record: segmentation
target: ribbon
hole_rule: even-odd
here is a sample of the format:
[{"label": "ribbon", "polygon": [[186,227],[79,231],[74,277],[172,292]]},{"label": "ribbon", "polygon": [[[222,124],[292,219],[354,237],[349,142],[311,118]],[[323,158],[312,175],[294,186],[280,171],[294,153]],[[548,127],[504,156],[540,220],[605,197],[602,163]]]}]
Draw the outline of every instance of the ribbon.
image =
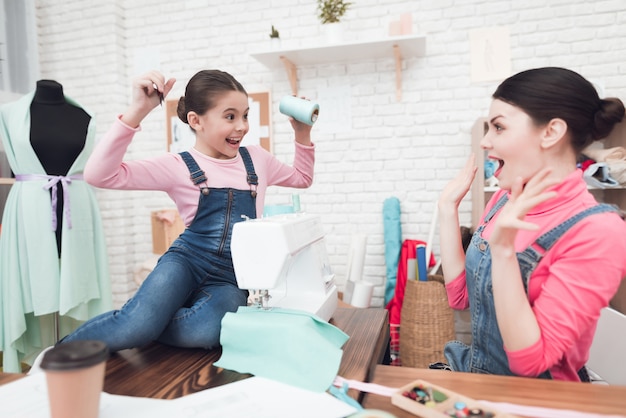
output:
[{"label": "ribbon", "polygon": [[60,181],[63,191],[63,201],[65,217],[68,228],[72,228],[69,194],[69,186],[73,180],[83,180],[83,174],[78,174],[67,176],[57,176],[37,174],[19,174],[15,176],[16,181],[48,180],[48,182],[41,188],[45,190],[51,190],[52,231],[57,231],[57,185]]}]

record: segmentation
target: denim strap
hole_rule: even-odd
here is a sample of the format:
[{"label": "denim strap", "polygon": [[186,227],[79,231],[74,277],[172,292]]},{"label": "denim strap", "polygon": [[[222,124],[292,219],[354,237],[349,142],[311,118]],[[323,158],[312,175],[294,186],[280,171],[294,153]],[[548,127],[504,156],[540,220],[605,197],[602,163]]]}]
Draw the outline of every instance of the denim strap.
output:
[{"label": "denim strap", "polygon": [[189,152],[185,151],[180,153],[183,160],[187,166],[190,172],[190,178],[193,182],[195,186],[199,184],[207,181],[204,171],[200,169],[194,158],[193,158]]}]

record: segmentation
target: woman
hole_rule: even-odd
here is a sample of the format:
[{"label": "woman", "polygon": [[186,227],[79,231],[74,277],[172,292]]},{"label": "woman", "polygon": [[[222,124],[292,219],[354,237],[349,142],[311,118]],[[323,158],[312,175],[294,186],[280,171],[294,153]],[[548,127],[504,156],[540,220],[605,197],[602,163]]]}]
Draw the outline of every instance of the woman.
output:
[{"label": "woman", "polygon": [[441,256],[449,303],[453,309],[471,309],[472,341],[471,347],[454,340],[447,344],[444,351],[451,368],[459,371],[541,377],[573,381],[588,380],[584,369],[601,309],[607,306],[626,273],[626,225],[613,207],[598,204],[588,190],[581,171],[576,164],[579,153],[594,141],[606,137],[624,115],[624,104],[617,98],[600,99],[593,85],[572,70],[551,67],[528,70],[509,77],[495,91],[488,115],[488,131],[480,143],[489,158],[497,163],[495,174],[501,188],[489,201],[466,253],[462,251],[457,207],[471,186],[477,169],[471,156],[462,172],[444,188],[438,203],[441,234]]}]

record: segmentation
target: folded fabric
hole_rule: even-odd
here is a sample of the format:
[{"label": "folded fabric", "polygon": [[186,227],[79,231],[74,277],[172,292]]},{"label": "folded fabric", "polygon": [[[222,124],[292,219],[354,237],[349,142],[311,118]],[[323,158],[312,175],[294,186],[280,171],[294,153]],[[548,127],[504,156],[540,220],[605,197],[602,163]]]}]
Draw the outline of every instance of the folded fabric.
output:
[{"label": "folded fabric", "polygon": [[610,161],[606,163],[609,169],[610,176],[615,179],[618,183],[622,185],[626,185],[626,160],[624,161]]},{"label": "folded fabric", "polygon": [[606,188],[618,186],[619,184],[615,179],[610,176],[609,168],[606,162],[592,164],[584,171],[583,176],[588,185],[599,188]]},{"label": "folded fabric", "polygon": [[341,348],[349,338],[343,331],[314,315],[304,311],[276,308],[266,310],[255,307],[240,307],[236,313],[227,313],[223,319],[220,340],[222,347],[222,357],[213,365],[242,373],[247,373],[318,392],[324,392],[330,387],[338,372],[343,352]]},{"label": "folded fabric", "polygon": [[617,146],[619,147],[614,147],[605,149],[601,148],[586,148],[583,152],[583,154],[594,160],[598,162],[606,162],[611,161],[626,160],[626,148]]}]

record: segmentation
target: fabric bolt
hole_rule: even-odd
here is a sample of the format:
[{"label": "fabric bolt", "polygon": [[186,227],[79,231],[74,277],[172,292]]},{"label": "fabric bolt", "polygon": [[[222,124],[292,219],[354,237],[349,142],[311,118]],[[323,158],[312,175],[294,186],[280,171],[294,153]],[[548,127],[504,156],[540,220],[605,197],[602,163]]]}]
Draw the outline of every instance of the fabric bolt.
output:
[{"label": "fabric bolt", "polygon": [[[485,215],[468,248],[465,272],[446,286],[449,302],[454,309],[471,309],[473,341],[477,341],[481,346],[464,347],[458,342],[447,344],[446,355],[454,370],[468,370],[471,359],[474,368],[470,371],[531,376],[539,376],[548,371],[553,379],[579,381],[578,371],[585,365],[601,309],[608,304],[626,273],[626,264],[622,256],[626,251],[626,223],[615,213],[597,213],[580,220],[566,231],[554,232],[554,237],[542,231],[549,231],[558,226],[564,230],[563,223],[581,212],[599,205],[588,191],[580,169],[565,178],[564,182],[554,188],[558,196],[534,207],[525,220],[539,225],[538,231],[519,230],[515,242],[522,275],[532,272],[527,281],[528,298],[541,330],[541,338],[534,344],[522,350],[508,351],[502,344],[494,311],[489,309],[488,298],[492,298],[490,270],[491,262],[488,249],[488,240],[499,212],[497,203],[507,192],[502,190],[495,193],[486,208]],[[536,241],[557,237],[562,232],[563,236],[555,242],[535,266],[531,256],[520,255]]]},{"label": "fabric bolt", "polygon": [[386,278],[384,300],[385,307],[390,302],[394,295],[397,281],[397,270],[402,242],[402,237],[400,213],[400,200],[396,197],[389,197],[383,203],[383,217],[384,235],[385,249],[386,271]]},{"label": "fabric bolt", "polygon": [[[410,259],[416,260],[416,245],[426,245],[426,241],[407,239],[402,243],[397,270],[397,281],[394,296],[386,306],[386,308],[389,312],[389,322],[393,325],[399,325],[401,321],[401,312],[407,280],[414,280],[416,277],[409,278],[407,272],[407,261]],[[435,265],[436,261],[432,253],[428,265],[429,268]]]},{"label": "fabric bolt", "polygon": [[249,373],[317,392],[324,392],[331,386],[338,372],[343,352],[341,348],[349,338],[343,331],[312,314],[303,311],[280,308],[265,309],[254,307],[241,307],[234,313],[227,313],[222,320],[222,333],[221,337],[222,355],[214,365],[242,373]]},{"label": "fabric bolt", "polygon": [[[58,312],[61,332],[74,329],[78,323],[111,308],[112,303],[107,253],[99,207],[93,188],[84,181],[76,180],[67,183],[68,205],[71,209],[71,224],[63,222],[61,256],[59,257],[51,212],[51,193],[45,187],[49,180],[30,143],[30,106],[34,96],[33,91],[14,102],[3,105],[0,109],[0,135],[11,168],[16,175],[41,176],[27,181],[18,181],[11,187],[4,210],[0,238],[0,296],[2,308],[0,312],[0,349],[3,353],[3,367],[6,372],[21,372],[20,361],[54,343],[53,321],[40,321],[45,316]],[[95,121],[91,117],[84,148],[66,175],[70,177],[80,176],[93,148],[95,140]],[[77,102],[66,96],[67,102],[79,106]]]}]

